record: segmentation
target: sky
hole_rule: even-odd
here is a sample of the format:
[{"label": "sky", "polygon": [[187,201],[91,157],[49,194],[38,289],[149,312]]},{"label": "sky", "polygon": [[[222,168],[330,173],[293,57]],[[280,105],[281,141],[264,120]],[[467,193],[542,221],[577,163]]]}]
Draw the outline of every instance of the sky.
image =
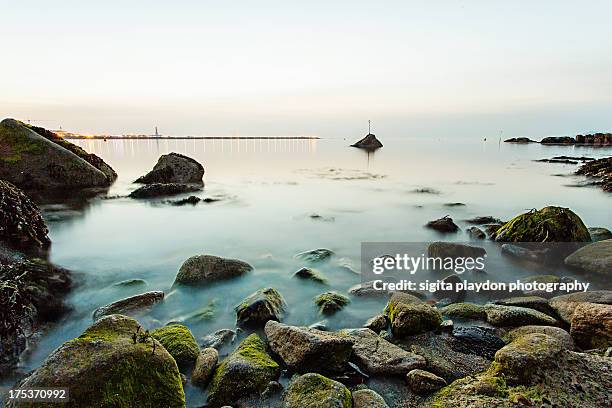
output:
[{"label": "sky", "polygon": [[356,137],[367,131],[367,120],[372,118],[375,133],[400,137],[479,136],[561,135],[595,131],[612,131],[612,1],[605,0],[565,1],[561,0],[515,1],[476,0],[370,1],[318,0],[118,1],[0,1],[0,117],[14,117],[47,127],[90,133],[152,133],[156,125],[164,135],[318,135],[324,137]]}]

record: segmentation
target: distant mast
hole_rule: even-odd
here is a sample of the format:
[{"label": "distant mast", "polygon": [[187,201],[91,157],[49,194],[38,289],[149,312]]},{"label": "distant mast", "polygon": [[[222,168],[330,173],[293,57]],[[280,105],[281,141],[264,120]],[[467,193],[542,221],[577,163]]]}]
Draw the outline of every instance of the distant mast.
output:
[{"label": "distant mast", "polygon": [[155,132],[154,136],[156,137],[160,137],[160,134],[158,132],[158,128],[159,127],[155,126]]},{"label": "distant mast", "polygon": [[371,134],[371,120],[368,120],[368,134]]}]

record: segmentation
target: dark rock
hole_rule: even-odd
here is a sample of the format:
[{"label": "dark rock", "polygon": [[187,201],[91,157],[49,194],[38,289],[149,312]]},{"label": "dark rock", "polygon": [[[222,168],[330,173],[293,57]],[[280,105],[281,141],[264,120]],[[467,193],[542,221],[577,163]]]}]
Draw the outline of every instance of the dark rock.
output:
[{"label": "dark rock", "polygon": [[375,332],[375,333],[379,333],[380,331],[387,330],[388,326],[388,321],[386,316],[382,314],[373,317],[367,320],[363,327],[371,330]]},{"label": "dark rock", "polygon": [[48,236],[48,229],[45,223],[38,207],[20,190],[6,181],[0,180],[0,242],[14,249],[26,251],[34,253],[45,253],[50,246],[51,242]]},{"label": "dark rock", "polygon": [[496,352],[501,348],[505,346],[505,342],[497,334],[496,330],[488,327],[476,326],[458,327],[453,329],[452,336],[459,341],[451,343],[453,350],[468,354],[475,354],[488,359],[493,359]]},{"label": "dark rock", "polygon": [[370,133],[357,142],[350,146],[354,147],[361,148],[369,150],[374,150],[382,147],[384,145],[376,138],[377,137],[373,134]]},{"label": "dark rock", "polygon": [[253,267],[247,263],[236,259],[228,259],[210,255],[197,255],[186,260],[181,267],[175,279],[174,285],[199,286],[209,284],[216,281],[228,279],[240,276],[253,270]]},{"label": "dark rock", "polygon": [[189,204],[190,205],[194,205],[198,204],[201,200],[199,197],[195,196],[192,195],[187,198],[174,201],[171,201],[172,204],[176,206],[181,206]]},{"label": "dark rock", "polygon": [[486,233],[479,228],[474,226],[473,227],[469,227],[466,231],[470,236],[470,238],[478,240],[484,240],[486,237]]},{"label": "dark rock", "polygon": [[447,207],[457,207],[466,206],[466,204],[464,203],[458,202],[454,202],[452,203],[445,203],[444,206]]},{"label": "dark rock", "polygon": [[348,362],[352,352],[353,341],[350,336],[345,334],[328,332],[302,327],[289,326],[273,321],[268,321],[265,326],[265,331],[270,349],[281,358],[283,362],[290,370],[300,372],[342,372]]},{"label": "dark rock", "polygon": [[471,224],[480,225],[497,223],[501,223],[502,222],[498,219],[494,217],[490,216],[478,216],[464,221]]},{"label": "dark rock", "polygon": [[326,292],[319,295],[314,298],[314,303],[319,307],[319,311],[323,314],[332,314],[340,310],[345,306],[351,302],[346,296],[339,294],[335,292]]},{"label": "dark rock", "polygon": [[578,162],[574,160],[564,159],[539,159],[533,161],[538,162],[553,163],[562,164],[578,164]]},{"label": "dark rock", "polygon": [[5,119],[0,124],[0,178],[8,181],[23,189],[30,190],[43,190],[48,191],[76,189],[95,187],[108,187],[112,182],[103,171],[97,168],[82,157],[64,147],[72,144],[65,141],[56,143],[40,135],[22,123],[13,119]]},{"label": "dark rock", "polygon": [[113,286],[118,287],[127,287],[142,286],[146,286],[146,281],[142,279],[127,279],[129,280],[124,280],[113,284]]},{"label": "dark rock", "polygon": [[504,140],[504,142],[509,143],[537,143],[537,142],[527,137],[518,137],[514,138],[511,138]]},{"label": "dark rock", "polygon": [[498,223],[493,223],[491,224],[487,224],[483,226],[483,227],[489,238],[494,239],[497,232],[502,226],[504,224]]},{"label": "dark rock", "polygon": [[146,184],[161,183],[165,184],[170,183],[202,183],[202,179],[204,174],[204,169],[202,165],[193,159],[178,153],[169,153],[160,157],[157,163],[150,172],[136,180],[135,182]]},{"label": "dark rock", "polygon": [[433,294],[434,298],[439,299],[449,298],[452,302],[460,302],[464,300],[466,296],[466,290],[457,288],[458,285],[462,284],[462,279],[456,274],[452,274],[441,280],[446,285],[450,285],[452,289],[440,289],[436,290]]},{"label": "dark rock", "polygon": [[612,231],[606,228],[600,227],[589,227],[588,230],[591,237],[591,240],[594,242],[612,239]]},{"label": "dark rock", "polygon": [[169,196],[192,192],[200,191],[203,188],[199,185],[195,185],[171,183],[167,184],[154,183],[145,185],[133,191],[129,195],[129,197],[139,199],[153,198],[160,197]]},{"label": "dark rock", "polygon": [[97,320],[104,316],[113,314],[136,315],[145,313],[153,308],[153,306],[160,302],[164,299],[164,292],[160,291],[152,291],[119,300],[110,304],[98,308],[94,311],[93,316],[94,320]]},{"label": "dark rock", "polygon": [[447,233],[457,232],[459,228],[453,221],[449,216],[443,216],[445,217],[432,221],[428,222],[426,225],[427,228],[433,229],[440,232]]},{"label": "dark rock", "polygon": [[237,325],[242,326],[255,327],[264,325],[268,320],[281,321],[285,312],[286,304],[280,293],[275,288],[264,288],[253,293],[243,300],[240,304],[235,307],[237,318]]},{"label": "dark rock", "polygon": [[608,192],[612,192],[612,156],[600,159],[591,161],[582,165],[576,172],[577,175],[583,175],[597,180],[597,184],[600,185],[603,190]]},{"label": "dark rock", "polygon": [[559,137],[547,137],[543,138],[540,142],[542,144],[575,144],[576,142],[577,141],[573,138],[568,136],[563,136]]},{"label": "dark rock", "polygon": [[315,282],[324,284],[327,283],[327,279],[323,276],[319,270],[311,268],[305,267],[300,269],[293,274],[293,277],[302,278],[300,279],[310,280]]}]

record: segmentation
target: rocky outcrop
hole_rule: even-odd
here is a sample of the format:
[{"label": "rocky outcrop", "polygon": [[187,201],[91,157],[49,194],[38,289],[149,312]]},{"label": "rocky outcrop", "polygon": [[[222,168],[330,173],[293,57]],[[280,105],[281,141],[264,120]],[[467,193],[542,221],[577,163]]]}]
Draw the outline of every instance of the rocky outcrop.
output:
[{"label": "rocky outcrop", "polygon": [[514,137],[516,138],[511,138],[504,140],[504,142],[509,143],[537,143],[537,142],[527,137]]},{"label": "rocky outcrop", "polygon": [[385,313],[390,322],[391,328],[393,335],[400,338],[405,336],[417,334],[432,330],[438,327],[442,322],[442,318],[440,312],[435,308],[415,297],[404,293],[394,293],[390,300],[389,300],[385,309]]},{"label": "rocky outcrop", "polygon": [[208,402],[211,407],[219,407],[232,404],[244,397],[254,394],[260,394],[266,389],[270,381],[276,380],[280,373],[280,366],[267,354],[265,344],[257,334],[251,334],[240,344],[236,350],[222,361],[216,369],[209,387],[209,397]]},{"label": "rocky outcrop", "polygon": [[374,134],[369,133],[369,134],[365,136],[365,137],[350,146],[353,147],[362,148],[368,150],[375,150],[379,148],[383,147],[383,144],[378,140]]},{"label": "rocky outcrop", "polygon": [[218,361],[218,353],[216,349],[212,348],[204,348],[198,355],[191,377],[192,384],[203,388],[207,386],[213,374]]},{"label": "rocky outcrop", "polygon": [[114,179],[79,155],[65,148],[69,142],[56,143],[40,135],[22,123],[13,119],[5,119],[0,124],[0,177],[26,190],[40,190],[49,191],[77,189],[93,187],[108,187]]},{"label": "rocky outcrop", "polygon": [[449,233],[458,232],[459,228],[453,221],[453,219],[448,216],[441,217],[442,218],[428,222],[425,226],[428,228],[433,229],[439,232],[445,233]]},{"label": "rocky outcrop", "polygon": [[145,175],[137,179],[135,183],[149,184],[158,183],[166,184],[169,183],[202,183],[202,179],[204,174],[204,169],[202,165],[195,160],[184,155],[175,152],[163,155],[159,158],[157,163],[151,171]]},{"label": "rocky outcrop", "polygon": [[160,291],[152,291],[129,297],[98,308],[93,312],[93,319],[96,320],[104,316],[113,314],[136,315],[145,313],[151,310],[153,306],[164,300],[164,292]]},{"label": "rocky outcrop", "polygon": [[612,239],[607,239],[609,240],[600,241],[584,246],[568,256],[564,261],[566,265],[586,273],[609,279],[612,273]]},{"label": "rocky outcrop", "polygon": [[326,292],[318,295],[314,298],[314,303],[318,306],[320,313],[329,315],[334,313],[342,309],[351,302],[346,296],[339,294],[335,292]]},{"label": "rocky outcrop", "polygon": [[549,206],[536,211],[535,209],[517,216],[502,226],[495,234],[495,240],[499,242],[590,242],[591,240],[589,232],[579,216],[567,208]]},{"label": "rocky outcrop", "polygon": [[345,330],[354,342],[352,360],[363,370],[368,374],[375,375],[397,375],[401,376],[405,375],[410,371],[416,368],[424,367],[426,362],[423,357],[407,351],[389,342],[381,337],[370,329],[364,328],[364,329]]},{"label": "rocky outcrop", "polygon": [[240,260],[223,258],[211,255],[197,255],[186,260],[180,268],[175,279],[174,285],[199,286],[209,284],[213,282],[237,277],[253,270],[252,266],[245,262]]},{"label": "rocky outcrop", "polygon": [[246,298],[235,307],[238,326],[254,327],[263,326],[268,320],[281,321],[284,315],[286,307],[285,301],[280,293],[275,288],[264,288],[253,293]]},{"label": "rocky outcrop", "polygon": [[290,370],[298,372],[334,372],[343,371],[351,355],[353,340],[346,334],[327,332],[303,327],[289,326],[273,321],[268,321],[265,326],[265,331],[270,349],[281,358],[283,362]]},{"label": "rocky outcrop", "polygon": [[142,199],[162,197],[170,196],[187,193],[200,191],[202,187],[198,185],[190,184],[166,183],[168,184],[155,183],[151,184],[147,184],[133,191],[129,195],[129,197],[137,199]]},{"label": "rocky outcrop", "polygon": [[180,324],[172,324],[153,330],[150,334],[152,337],[159,341],[175,360],[179,367],[188,367],[193,365],[199,354],[199,348],[197,343],[189,328]]},{"label": "rocky outcrop", "polygon": [[[113,315],[102,318],[91,326],[80,336],[65,343],[57,349],[35,370],[18,385],[23,388],[65,387],[70,389],[70,407],[84,408],[93,406],[106,407],[114,406],[135,407],[158,407],[185,408],[185,398],[178,368],[173,358],[159,342],[149,336],[145,336],[142,330],[138,333],[139,322],[121,315]],[[19,406],[13,402],[9,402],[8,407]]]},{"label": "rocky outcrop", "polygon": [[351,393],[342,383],[335,381],[316,373],[309,373],[298,377],[290,383],[283,397],[283,408],[353,408],[353,403]]},{"label": "rocky outcrop", "polygon": [[551,137],[547,137],[543,138],[540,142],[542,144],[575,144],[576,140],[572,137],[566,136],[553,137],[555,136]]},{"label": "rocky outcrop", "polygon": [[584,302],[579,304],[575,309],[572,317],[571,324],[570,333],[576,344],[584,349],[600,348],[605,349],[612,346],[612,305],[600,304]]},{"label": "rocky outcrop", "polygon": [[10,183],[0,180],[0,243],[15,249],[33,253],[45,253],[51,243],[48,235],[48,229],[45,223],[38,207],[30,199],[27,195]]},{"label": "rocky outcrop", "polygon": [[582,165],[576,172],[577,175],[583,175],[595,179],[595,184],[599,185],[604,191],[612,192],[612,157],[608,157],[591,161]]}]

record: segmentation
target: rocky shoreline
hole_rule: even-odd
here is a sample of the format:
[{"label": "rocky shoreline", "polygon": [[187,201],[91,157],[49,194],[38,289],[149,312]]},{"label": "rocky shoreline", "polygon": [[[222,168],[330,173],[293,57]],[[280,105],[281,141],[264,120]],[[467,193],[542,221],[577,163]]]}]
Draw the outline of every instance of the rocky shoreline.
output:
[{"label": "rocky shoreline", "polygon": [[574,137],[566,136],[557,136],[545,137],[539,142],[526,137],[516,137],[503,140],[507,143],[538,143],[546,145],[555,145],[598,146],[608,146],[612,145],[612,133],[597,133],[593,134],[588,134],[584,135],[580,134]]}]

